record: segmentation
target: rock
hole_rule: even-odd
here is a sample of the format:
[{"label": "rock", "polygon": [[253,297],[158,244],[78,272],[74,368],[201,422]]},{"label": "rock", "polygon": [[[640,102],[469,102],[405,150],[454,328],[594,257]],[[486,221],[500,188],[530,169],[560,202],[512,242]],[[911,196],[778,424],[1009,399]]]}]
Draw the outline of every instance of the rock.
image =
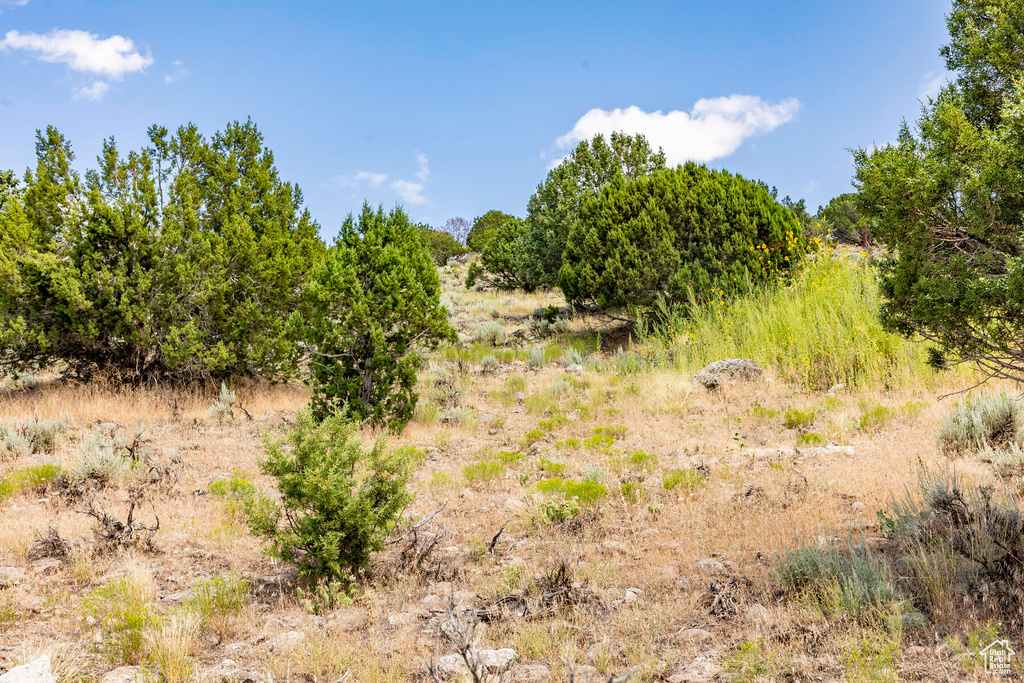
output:
[{"label": "rock", "polygon": [[162,598],[162,602],[172,605],[180,604],[192,598],[194,594],[193,590],[189,589],[189,590],[168,595]]},{"label": "rock", "polygon": [[23,570],[15,567],[0,567],[0,589],[10,588],[21,583],[25,580],[25,575]]},{"label": "rock", "polygon": [[51,670],[51,663],[48,655],[44,655],[28,663],[13,668],[6,673],[0,676],[0,683],[56,683]]},{"label": "rock", "polygon": [[624,604],[630,604],[638,601],[643,594],[643,591],[640,589],[631,587],[626,590],[623,600]]},{"label": "rock", "polygon": [[234,654],[246,653],[251,647],[247,642],[233,642],[224,646],[225,653]]},{"label": "rock", "polygon": [[606,539],[601,543],[603,549],[623,554],[629,554],[629,549],[623,544],[612,539]]},{"label": "rock", "polygon": [[552,674],[552,670],[550,666],[542,663],[537,663],[533,664],[526,664],[516,667],[514,674],[514,680],[523,683],[542,683],[548,681]]},{"label": "rock", "polygon": [[565,371],[570,374],[581,374],[583,371],[583,366],[579,364],[574,364],[566,367]]},{"label": "rock", "polygon": [[224,659],[220,665],[209,670],[203,675],[202,679],[208,683],[236,683],[242,676],[242,669],[236,662],[230,659]]},{"label": "rock", "polygon": [[516,392],[514,396],[515,399],[518,404],[524,404],[526,396],[524,392]]},{"label": "rock", "polygon": [[269,646],[269,651],[274,652],[283,649],[293,649],[305,640],[305,634],[299,631],[292,630],[285,633],[272,641]]},{"label": "rock", "polygon": [[715,680],[717,676],[721,673],[721,668],[709,655],[700,655],[693,660],[681,670],[667,678],[668,683],[709,683]]},{"label": "rock", "polygon": [[510,497],[504,501],[503,505],[506,509],[514,511],[520,510],[525,508],[526,504],[522,501],[516,498]]},{"label": "rock", "polygon": [[722,574],[725,570],[724,565],[719,561],[713,558],[706,558],[698,561],[696,564],[698,569],[704,573],[713,574]]},{"label": "rock", "polygon": [[714,362],[710,364],[694,375],[693,379],[709,389],[716,389],[723,385],[737,381],[745,381],[757,379],[762,375],[763,369],[752,360],[730,358]]},{"label": "rock", "polygon": [[389,625],[393,627],[414,625],[420,616],[414,612],[406,612],[402,613],[389,614],[387,620]]},{"label": "rock", "polygon": [[865,509],[865,504],[859,501],[852,503],[851,508],[852,513],[862,513]]},{"label": "rock", "polygon": [[582,683],[589,683],[598,680],[599,672],[595,667],[588,665],[584,665],[575,667],[576,680]]},{"label": "rock", "polygon": [[145,674],[140,666],[121,666],[109,672],[100,679],[100,683],[138,683],[138,681],[145,680]]},{"label": "rock", "polygon": [[[496,675],[508,671],[513,665],[517,658],[516,652],[508,647],[496,650],[489,650],[483,649],[475,651],[483,668],[483,672],[488,675]],[[442,657],[437,660],[438,673],[444,678],[470,675],[469,671],[462,656],[458,654],[453,654]]]},{"label": "rock", "polygon": [[698,628],[688,628],[680,631],[678,635],[681,641],[687,643],[701,643],[713,639],[713,634],[706,630]]}]

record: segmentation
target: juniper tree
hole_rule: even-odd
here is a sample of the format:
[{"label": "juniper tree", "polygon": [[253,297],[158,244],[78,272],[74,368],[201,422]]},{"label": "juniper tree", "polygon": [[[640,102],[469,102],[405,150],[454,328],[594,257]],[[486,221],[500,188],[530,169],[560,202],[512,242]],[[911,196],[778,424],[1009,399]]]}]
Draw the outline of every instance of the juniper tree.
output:
[{"label": "juniper tree", "polygon": [[440,284],[437,271],[422,243],[417,228],[399,207],[388,213],[365,204],[358,218],[350,215],[306,288],[304,333],[312,353],[312,411],[319,420],[337,413],[398,429],[410,420],[418,397],[415,391],[416,373],[421,363],[420,349],[435,347],[443,341],[456,341],[456,333],[447,321],[447,312],[440,303]]},{"label": "juniper tree", "polygon": [[765,186],[732,174],[689,163],[684,166],[630,179],[620,176],[584,202],[578,219],[567,239],[560,278],[565,297],[575,305],[632,319],[631,309],[648,309],[663,301],[686,304],[692,300],[699,302],[741,292],[750,285],[774,281],[796,265],[808,246],[795,215],[775,201]]},{"label": "juniper tree", "polygon": [[557,285],[566,241],[579,216],[581,205],[585,199],[596,194],[598,190],[616,178],[623,177],[629,179],[647,175],[665,167],[665,156],[661,150],[654,152],[644,136],[614,132],[608,140],[600,134],[588,141],[581,142],[559,165],[552,169],[529,200],[523,244],[529,269],[528,278],[535,286],[550,287]]},{"label": "juniper tree", "polygon": [[978,0],[956,0],[947,21],[951,42],[940,51],[958,77],[925,105],[914,129],[904,122],[896,142],[876,149],[855,151],[859,208],[875,222],[871,228],[891,253],[883,268],[883,321],[890,330],[931,340],[942,350],[935,356],[936,363],[974,361],[992,375],[1024,381],[1024,163],[1024,1],[993,3]]}]

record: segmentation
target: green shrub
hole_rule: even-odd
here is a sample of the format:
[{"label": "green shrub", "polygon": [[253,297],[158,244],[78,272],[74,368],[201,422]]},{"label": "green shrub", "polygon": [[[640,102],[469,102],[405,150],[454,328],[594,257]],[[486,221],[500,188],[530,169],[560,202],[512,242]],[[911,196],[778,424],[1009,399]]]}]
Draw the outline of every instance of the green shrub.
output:
[{"label": "green shrub", "polygon": [[82,606],[83,627],[96,635],[99,647],[113,663],[138,664],[145,654],[145,630],[154,623],[156,616],[150,602],[150,590],[136,579],[126,577],[114,581],[96,589],[84,599]]},{"label": "green shrub", "polygon": [[633,467],[641,471],[652,472],[657,469],[658,458],[655,454],[639,450],[630,452],[628,458]]},{"label": "green shrub", "polygon": [[505,468],[502,463],[494,460],[486,459],[466,466],[463,470],[463,474],[468,483],[472,484],[480,482],[487,482],[497,478],[503,476],[505,472]]},{"label": "green shrub", "polygon": [[796,445],[799,446],[818,447],[826,445],[827,439],[821,434],[817,432],[808,432],[799,434],[796,440]]},{"label": "green shrub", "polygon": [[601,434],[596,434],[583,440],[583,445],[588,449],[594,451],[606,451],[610,449],[614,442],[613,437]]},{"label": "green shrub", "polygon": [[943,416],[937,436],[941,450],[948,455],[958,455],[981,450],[987,445],[996,449],[1013,443],[1024,444],[1024,411],[1019,401],[1004,392],[986,394],[961,400]]},{"label": "green shrub", "polygon": [[146,149],[123,156],[112,139],[104,142],[98,168],[81,176],[73,169],[71,144],[53,126],[37,133],[37,163],[23,194],[0,214],[0,268],[3,292],[0,298],[0,370],[61,365],[68,374],[81,376],[106,368],[111,375],[142,381],[164,376],[187,380],[253,375],[278,379],[296,374],[303,355],[289,318],[300,309],[303,285],[325,251],[316,224],[303,208],[300,188],[281,179],[257,126],[249,121],[229,124],[225,130],[205,139],[191,123],[170,135],[165,127],[152,126]]},{"label": "green shrub", "polygon": [[804,411],[794,408],[789,408],[784,415],[784,426],[788,429],[795,429],[809,426],[815,422],[815,412],[813,409]]},{"label": "green shrub", "polygon": [[541,347],[535,347],[530,349],[528,356],[528,365],[532,368],[538,368],[544,366],[547,362],[547,353],[545,349]]},{"label": "green shrub", "polygon": [[774,661],[774,657],[764,639],[742,643],[726,655],[724,659],[725,668],[730,676],[730,680],[739,683],[753,683],[764,680],[771,674]]},{"label": "green shrub", "polygon": [[232,406],[237,401],[236,392],[229,390],[224,382],[221,382],[219,398],[207,409],[207,415],[219,423],[234,417]]},{"label": "green shrub", "polygon": [[540,441],[544,438],[545,434],[544,432],[538,429],[528,431],[524,436],[522,444],[523,449],[527,449],[534,444]]},{"label": "green shrub", "polygon": [[539,421],[538,425],[540,429],[549,432],[551,432],[560,427],[569,424],[570,420],[563,415],[557,415],[549,419]]},{"label": "green shrub", "polygon": [[568,470],[568,464],[562,462],[552,461],[542,457],[538,459],[538,467],[547,475],[558,477],[560,476]]},{"label": "green shrub", "polygon": [[484,356],[481,360],[481,369],[485,372],[490,373],[496,371],[500,366],[498,359],[492,354]]},{"label": "green shrub", "polygon": [[897,682],[902,653],[898,642],[886,637],[875,636],[862,638],[842,654],[841,659],[846,680],[856,683],[876,683]]},{"label": "green shrub", "polygon": [[79,454],[78,461],[71,473],[73,479],[77,481],[85,481],[90,480],[103,484],[120,480],[131,470],[132,463],[118,452],[112,440],[98,431],[94,431],[84,436],[79,445]]},{"label": "green shrub", "polygon": [[597,427],[593,429],[593,435],[598,436],[606,436],[611,438],[614,440],[619,440],[625,437],[627,432],[627,427],[624,425],[613,425],[611,426]]},{"label": "green shrub", "polygon": [[496,456],[497,460],[507,465],[511,465],[519,463],[525,456],[521,451],[501,451]]},{"label": "green shrub", "polygon": [[587,479],[580,481],[571,479],[563,481],[561,489],[566,499],[571,500],[577,500],[581,505],[588,506],[592,506],[604,499],[607,495],[607,490],[604,484],[599,482]]},{"label": "green shrub", "polygon": [[58,463],[44,463],[11,471],[0,482],[0,501],[31,491],[37,491],[43,489],[52,481],[64,472],[62,468]]},{"label": "green shrub", "polygon": [[40,452],[51,453],[56,449],[60,436],[66,433],[67,427],[62,421],[49,419],[43,420],[36,417],[24,424],[25,434],[31,444],[33,452]]},{"label": "green shrub", "polygon": [[563,440],[557,440],[555,443],[556,448],[560,450],[575,450],[580,448],[581,444],[580,440],[575,438],[567,438]]},{"label": "green shrub", "polygon": [[266,539],[272,556],[297,566],[302,580],[315,582],[322,579],[345,581],[368,564],[372,552],[382,549],[384,540],[412,496],[406,491],[411,468],[402,451],[388,451],[380,440],[367,450],[358,437],[359,426],[340,415],[329,416],[317,425],[309,411],[303,410],[296,416],[296,422],[283,439],[268,439],[265,445],[267,456],[260,466],[265,473],[277,478],[281,499],[280,504],[266,497],[256,498],[250,505],[249,525],[253,533]]},{"label": "green shrub", "polygon": [[897,587],[891,569],[885,561],[877,558],[866,548],[849,545],[841,547],[837,544],[829,544],[824,547],[802,545],[794,550],[787,550],[777,556],[773,575],[776,582],[789,591],[795,592],[814,602],[825,615],[848,615],[864,622],[874,622],[900,610],[906,598]]},{"label": "green shrub", "polygon": [[619,489],[622,496],[625,501],[630,504],[636,504],[646,498],[646,490],[640,482],[631,481],[620,484]]},{"label": "green shrub", "polygon": [[200,581],[192,590],[192,596],[186,601],[186,607],[198,614],[204,626],[219,634],[225,633],[225,621],[242,610],[251,600],[249,582],[230,574],[223,577],[219,576],[212,579]]},{"label": "green shrub", "polygon": [[662,478],[662,484],[664,489],[670,491],[680,490],[689,491],[693,491],[705,484],[707,480],[707,475],[697,469],[672,469],[664,472]]},{"label": "green shrub", "polygon": [[651,309],[666,298],[679,304],[701,303],[740,293],[754,285],[773,282],[799,263],[807,247],[799,223],[790,211],[778,204],[765,186],[732,174],[689,163],[684,166],[629,180],[621,178],[612,181],[596,196],[584,202],[579,219],[568,236],[558,280],[568,300],[583,307],[626,312],[632,308]]},{"label": "green shrub", "polygon": [[886,406],[878,405],[873,406],[863,402],[861,406],[862,413],[858,422],[858,428],[863,431],[868,431],[875,430],[890,422],[898,412]]},{"label": "green shrub", "polygon": [[747,410],[748,415],[752,418],[763,422],[770,420],[778,415],[778,411],[761,406],[756,400]]},{"label": "green shrub", "polygon": [[335,242],[313,274],[313,282],[304,294],[305,317],[302,333],[313,351],[311,412],[318,419],[326,419],[340,413],[348,417],[400,429],[412,418],[418,398],[415,388],[422,359],[416,349],[433,348],[445,341],[456,342],[457,336],[440,301],[439,275],[408,217],[398,207],[386,215],[382,208],[374,212],[365,203],[358,220],[351,215],[345,220]]},{"label": "green shrub", "polygon": [[493,347],[505,345],[507,336],[504,324],[499,321],[493,320],[481,324],[477,326],[474,332],[474,338],[476,341],[488,344]]}]

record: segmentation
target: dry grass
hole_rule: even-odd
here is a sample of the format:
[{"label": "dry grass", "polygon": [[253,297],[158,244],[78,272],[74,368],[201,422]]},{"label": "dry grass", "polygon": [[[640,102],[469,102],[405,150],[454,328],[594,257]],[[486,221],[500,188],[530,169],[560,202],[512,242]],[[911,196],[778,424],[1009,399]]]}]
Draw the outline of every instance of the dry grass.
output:
[{"label": "dry grass", "polygon": [[[432,622],[450,597],[474,605],[526,587],[562,559],[572,562],[576,578],[598,594],[608,611],[568,610],[537,619],[498,618],[483,633],[481,647],[514,647],[522,663],[547,666],[549,680],[567,680],[569,664],[593,666],[604,674],[636,669],[636,680],[655,680],[681,670],[699,655],[730,670],[765,671],[761,679],[837,677],[856,669],[862,639],[877,636],[852,623],[824,618],[805,604],[777,599],[769,576],[775,552],[829,533],[879,535],[876,515],[921,467],[945,465],[933,433],[949,403],[935,398],[958,385],[884,391],[876,387],[840,391],[833,397],[798,389],[776,377],[711,393],[674,368],[657,368],[620,376],[611,361],[571,375],[554,363],[532,370],[521,356],[489,374],[469,360],[456,373],[458,415],[413,422],[393,443],[412,443],[428,453],[414,476],[416,499],[409,513],[416,519],[447,503],[436,522],[449,531],[438,556],[449,559],[447,576],[383,575],[363,586],[354,604],[319,616],[305,612],[288,587],[290,572],[264,555],[229,500],[207,492],[214,478],[236,475],[271,493],[274,483],[259,473],[262,433],[278,431],[307,397],[303,389],[287,386],[238,388],[240,401],[252,416],[217,424],[205,414],[218,388],[178,395],[177,418],[157,390],[45,382],[40,389],[0,397],[0,418],[63,417],[72,427],[51,457],[74,464],[79,441],[97,422],[117,422],[125,435],[139,422],[146,427],[154,460],[172,465],[180,479],[170,490],[149,486],[138,514],[160,520],[155,553],[101,555],[90,552],[92,519],[78,513],[83,500],[54,489],[26,493],[0,503],[0,565],[22,567],[28,580],[0,594],[17,619],[0,633],[1,670],[60,641],[61,681],[89,679],[115,666],[93,650],[81,620],[81,602],[96,588],[128,575],[151,587],[150,601],[164,622],[147,637],[147,655],[168,681],[191,679],[226,659],[276,680],[422,681],[424,654],[451,652]],[[544,524],[541,458],[567,464],[563,478],[600,480],[608,491],[598,513],[579,523]],[[196,626],[177,594],[231,572],[252,582],[253,599],[220,635]],[[445,275],[462,329],[500,314],[513,332],[533,308],[559,302],[554,294],[524,296],[457,290],[458,268]],[[961,680],[967,670],[949,650],[935,656],[933,643],[948,636],[948,623],[902,634],[896,658],[901,678]],[[519,460],[508,456],[499,477],[469,485],[463,476],[466,466],[522,448],[526,433],[548,425]],[[66,559],[28,559],[35,532],[52,523],[75,548]],[[125,515],[136,476],[88,492],[111,514]],[[828,444],[854,447],[853,453],[796,450],[797,441],[812,431]],[[670,492],[661,486],[664,472],[698,468],[707,473]],[[585,445],[595,428],[626,427],[610,446]],[[813,421],[800,429],[785,429],[784,414],[793,408],[813,412]],[[965,460],[959,464],[966,476],[981,480],[991,476],[983,463]],[[680,634],[696,627],[713,633],[709,642],[688,641]],[[892,410],[866,428],[863,415],[879,405]],[[31,456],[0,463],[2,474],[36,461]],[[639,449],[654,456],[641,472],[629,457]],[[622,481],[637,483],[635,503],[620,491]],[[493,553],[487,544],[507,522]],[[509,387],[521,387],[526,399],[518,403]],[[422,381],[429,388],[435,371],[424,369]]]}]

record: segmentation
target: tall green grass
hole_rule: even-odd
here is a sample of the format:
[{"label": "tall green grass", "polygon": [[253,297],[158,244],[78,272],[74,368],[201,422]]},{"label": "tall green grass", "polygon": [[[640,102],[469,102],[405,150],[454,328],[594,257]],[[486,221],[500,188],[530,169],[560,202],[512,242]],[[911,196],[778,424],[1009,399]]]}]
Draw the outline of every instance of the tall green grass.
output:
[{"label": "tall green grass", "polygon": [[675,360],[693,371],[713,361],[731,357],[747,358],[774,369],[782,378],[813,390],[824,390],[840,382],[848,386],[899,385],[921,381],[936,373],[927,364],[926,346],[900,338],[883,330],[878,318],[880,303],[877,269],[860,257],[824,252],[811,257],[788,286],[760,290],[736,300],[720,300],[670,313],[667,331],[655,336],[670,349]]}]

